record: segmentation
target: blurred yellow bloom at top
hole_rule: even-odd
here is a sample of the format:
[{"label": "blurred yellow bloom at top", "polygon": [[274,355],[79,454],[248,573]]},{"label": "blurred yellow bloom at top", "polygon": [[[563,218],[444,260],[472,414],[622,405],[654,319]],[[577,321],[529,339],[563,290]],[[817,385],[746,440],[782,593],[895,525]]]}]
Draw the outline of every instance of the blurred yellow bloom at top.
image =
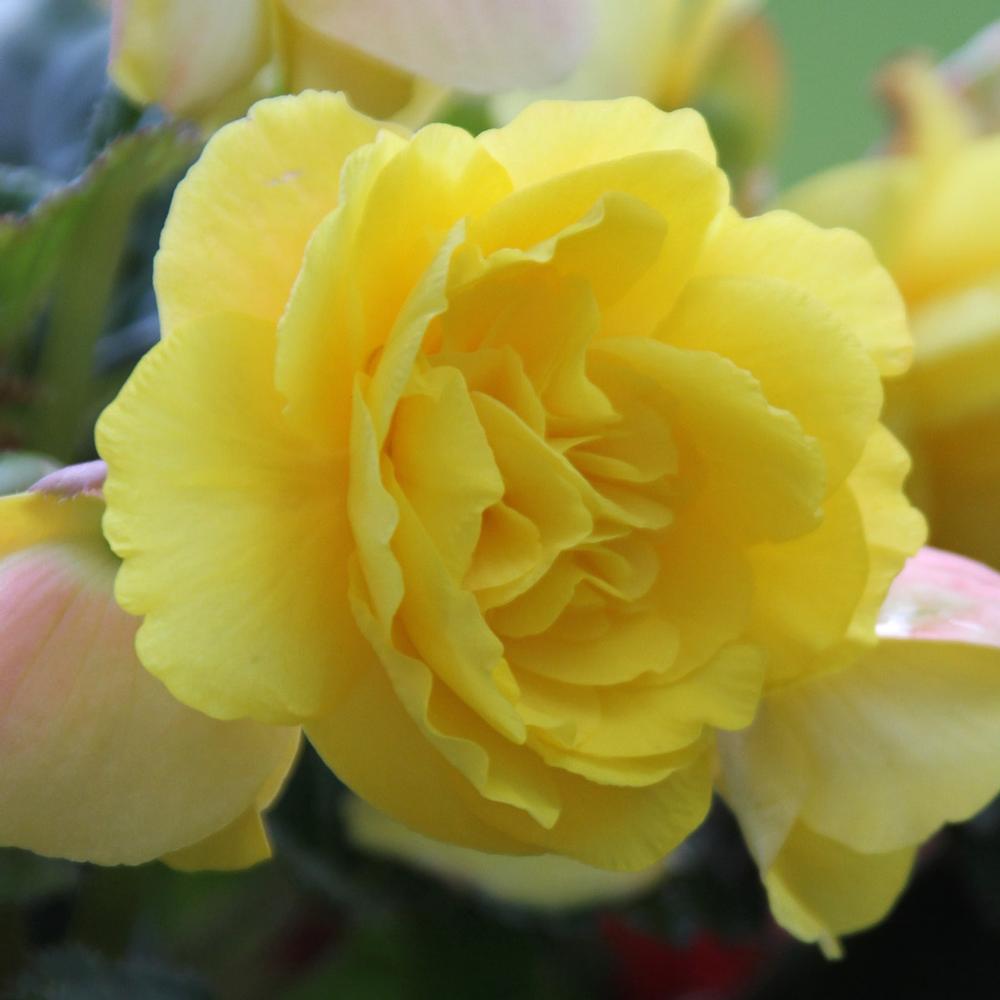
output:
[{"label": "blurred yellow bloom at top", "polygon": [[781,117],[784,85],[779,47],[760,11],[762,0],[596,0],[596,40],[567,79],[537,90],[525,80],[517,91],[495,97],[492,104],[500,120],[508,120],[531,101],[542,97],[572,99],[598,99],[638,95],[665,109],[696,106],[707,116],[726,171],[739,183],[747,173],[764,162],[773,149]]},{"label": "blurred yellow bloom at top", "polygon": [[907,459],[880,423],[881,376],[905,369],[911,344],[895,286],[858,235],[823,231],[786,212],[747,221],[734,212],[704,122],[694,111],[662,112],[643,100],[536,103],[507,126],[478,136],[438,124],[408,136],[355,113],[341,96],[313,93],[258,103],[248,118],[220,130],[177,192],[155,263],[163,337],[100,420],[97,444],[109,467],[105,532],[123,562],[115,590],[122,607],[145,618],[136,642],[141,661],[182,701],[218,718],[301,724],[326,763],[364,799],[421,834],[466,846],[509,854],[560,854],[600,868],[638,870],[656,862],[702,821],[712,794],[717,734],[749,725],[763,690],[841,667],[875,644],[874,621],[888,584],[922,539],[922,523],[900,492]]},{"label": "blurred yellow bloom at top", "polygon": [[971,107],[959,101],[943,80],[925,62],[909,60],[896,65],[885,78],[902,123],[891,154],[828,171],[788,192],[782,203],[824,225],[846,225],[867,236],[895,278],[907,302],[916,344],[915,366],[910,376],[890,393],[890,418],[910,445],[915,457],[915,494],[929,516],[934,543],[1000,565],[1000,345],[1000,135],[977,135]]},{"label": "blurred yellow bloom at top", "polygon": [[520,0],[516,5],[499,0],[354,0],[114,0],[110,74],[127,95],[142,103],[160,103],[172,113],[202,118],[215,123],[243,114],[252,101],[270,94],[314,88],[346,91],[354,106],[369,114],[411,123],[423,122],[451,86],[475,93],[489,93],[521,85],[541,85],[569,72],[589,41],[591,25],[590,0]]}]

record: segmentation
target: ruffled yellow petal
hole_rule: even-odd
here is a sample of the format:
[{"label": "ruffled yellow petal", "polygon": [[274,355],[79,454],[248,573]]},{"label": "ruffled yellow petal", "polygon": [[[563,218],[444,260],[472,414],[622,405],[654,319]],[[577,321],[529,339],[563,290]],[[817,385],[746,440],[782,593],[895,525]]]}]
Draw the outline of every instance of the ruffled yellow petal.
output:
[{"label": "ruffled yellow petal", "polygon": [[[565,173],[540,174],[469,226],[470,239],[489,253],[504,248],[529,250],[585,219],[610,191],[628,195],[657,213],[665,223],[663,235],[653,246],[658,251],[624,295],[604,312],[603,334],[647,335],[661,321],[694,268],[702,246],[728,198],[727,182],[710,157],[650,139],[648,149],[637,143],[633,153],[606,160],[580,152],[580,160],[568,165]],[[480,136],[480,140],[508,170],[516,184],[524,181],[504,157],[508,147]],[[588,127],[571,105],[550,106],[575,128]],[[626,275],[651,256],[640,247],[638,256],[628,262]],[[601,133],[585,131],[579,140],[597,141]],[[605,257],[603,267],[590,266],[591,273],[599,275],[609,267]],[[636,212],[629,221],[635,234]],[[554,121],[545,123],[548,128],[557,128]],[[522,148],[511,139],[512,149]]]},{"label": "ruffled yellow petal", "polygon": [[538,101],[522,112],[508,125],[482,134],[478,139],[505,167],[517,187],[525,187],[593,165],[616,161],[638,154],[657,151],[686,150],[710,164],[715,164],[715,150],[705,122],[699,114],[688,109],[666,113],[638,97],[625,97],[612,101]]},{"label": "ruffled yellow petal", "polygon": [[719,511],[725,510],[732,527],[752,537],[791,538],[816,526],[825,485],[824,464],[816,441],[805,434],[794,415],[769,404],[756,379],[724,356],[710,351],[682,349],[648,339],[622,338],[600,344],[594,351],[615,358],[660,383],[665,394],[672,400],[677,417],[677,428],[689,441],[705,481],[704,491]]},{"label": "ruffled yellow petal", "polygon": [[862,645],[871,645],[877,619],[890,586],[908,559],[927,541],[927,526],[923,515],[909,501],[902,488],[911,467],[909,455],[896,438],[880,424],[868,440],[858,464],[846,483],[858,506],[869,551],[869,569],[867,579],[848,632],[849,641]]},{"label": "ruffled yellow petal", "polygon": [[[864,593],[870,570],[870,553],[858,504],[848,486],[844,485],[823,505],[823,520],[814,531],[785,543],[756,545],[748,553],[754,581],[754,603],[751,636],[768,649],[768,684],[782,683],[816,669],[818,659],[841,646]],[[873,623],[868,632],[874,642]],[[825,567],[822,573],[814,572],[817,566]]]},{"label": "ruffled yellow petal", "polygon": [[[298,731],[243,722],[219,723],[180,704],[141,666],[132,651],[137,621],[119,610],[111,593],[116,564],[100,537],[101,501],[91,497],[66,499],[30,493],[0,500],[0,629],[5,637],[0,653],[0,750],[5,764],[0,775],[0,842],[45,854],[105,864],[141,863],[213,837],[217,847],[202,862],[209,867],[239,867],[268,855],[267,843],[260,833],[259,810],[270,800],[292,763],[299,743]],[[234,823],[245,831],[237,841],[219,833]]]},{"label": "ruffled yellow petal", "polygon": [[[876,424],[853,471],[823,507],[823,521],[815,531],[785,544],[754,546],[749,555],[756,585],[752,636],[769,649],[768,684],[778,684],[847,662],[862,648],[875,644],[875,622],[892,580],[927,537],[924,518],[908,501],[901,488],[910,466],[908,455],[888,431]],[[812,570],[818,565],[829,568],[820,575]]]},{"label": "ruffled yellow petal", "polygon": [[322,712],[371,654],[349,615],[346,560],[352,548],[346,509],[330,505],[331,487],[348,482],[343,458],[324,454],[289,429],[282,417],[283,401],[273,386],[273,337],[270,326],[246,318],[220,316],[180,330],[144,357],[129,384],[98,422],[98,448],[108,464],[106,534],[111,545],[125,560],[115,590],[122,607],[146,618],[137,638],[140,658],[182,701],[219,718],[253,717],[272,722],[296,721]]},{"label": "ruffled yellow petal", "polygon": [[[885,377],[898,375],[908,368],[913,350],[903,301],[889,274],[880,266],[869,244],[853,232],[842,229],[820,229],[791,212],[774,211],[753,219],[741,219],[732,213],[710,243],[700,263],[698,273],[703,275],[783,279],[826,305],[833,312],[840,330],[861,342]],[[847,211],[854,200],[842,203],[838,195],[835,208],[826,213],[817,208],[803,213],[823,225],[851,225],[852,220],[838,217],[838,211]],[[876,224],[852,226],[869,236]]]},{"label": "ruffled yellow petal", "polygon": [[[422,130],[408,145],[384,133],[374,145],[358,150],[342,168],[342,204],[317,227],[301,262],[302,267],[278,328],[277,385],[287,397],[289,418],[327,447],[344,447],[354,374],[384,350],[390,360],[380,357],[374,374],[374,394],[391,373],[393,403],[402,390],[430,318],[446,308],[444,289],[454,249],[464,239],[460,219],[479,213],[509,192],[510,182],[502,168],[464,131],[439,124]],[[385,419],[375,413],[380,428]]]},{"label": "ruffled yellow petal", "polygon": [[277,98],[256,104],[247,118],[230,124],[216,134],[176,192],[155,264],[155,283],[162,331],[167,337],[192,322],[218,312],[242,313],[275,323],[283,311],[313,230],[338,203],[340,167],[353,150],[375,138],[380,125],[352,110],[342,94],[308,93],[292,98]]},{"label": "ruffled yellow petal", "polygon": [[[690,282],[671,316],[660,330],[660,337],[671,344],[692,350],[713,351],[754,376],[768,403],[794,414],[807,434],[816,439],[822,447],[828,492],[836,488],[856,463],[875,424],[883,401],[879,375],[853,331],[861,325],[847,325],[802,283],[756,276],[706,279]],[[760,335],[761,328],[769,330],[766,338]]]}]

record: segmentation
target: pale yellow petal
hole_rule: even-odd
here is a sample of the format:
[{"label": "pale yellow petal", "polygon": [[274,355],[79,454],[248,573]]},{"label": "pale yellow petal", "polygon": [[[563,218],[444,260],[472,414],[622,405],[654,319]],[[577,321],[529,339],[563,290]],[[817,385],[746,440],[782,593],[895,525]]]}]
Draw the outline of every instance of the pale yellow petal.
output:
[{"label": "pale yellow petal", "polygon": [[[0,539],[0,679],[0,750],[5,764],[0,775],[0,842],[44,854],[105,864],[141,863],[215,836],[243,816],[249,826],[290,768],[299,743],[298,730],[240,722],[217,722],[180,704],[138,663],[133,648],[137,621],[118,609],[111,594],[116,563],[100,536],[101,501],[91,497],[67,499],[28,493],[0,502],[4,530]],[[213,867],[239,867],[260,857],[260,841],[222,842],[204,864]]]},{"label": "pale yellow petal", "polygon": [[830,958],[841,956],[838,936],[862,930],[882,920],[902,893],[913,867],[915,848],[907,848],[884,854],[862,854],[818,834],[803,824],[796,824],[772,867],[764,874],[771,910],[777,922],[800,940],[818,943]]},{"label": "pale yellow petal", "polygon": [[802,680],[769,693],[750,729],[721,740],[725,793],[742,819],[759,862],[766,867],[797,814],[815,831],[863,853],[889,853],[921,843],[943,824],[966,819],[989,802],[1000,787],[1000,699],[995,680],[1000,661],[998,648],[943,642],[886,639],[854,665]]},{"label": "pale yellow petal", "polygon": [[224,4],[205,4],[195,0],[113,0],[112,45],[109,61],[109,75],[128,96],[140,103],[160,103],[174,115],[208,110],[234,90],[248,83],[267,58],[268,14],[262,0],[231,0]]},{"label": "pale yellow petal", "polygon": [[332,4],[325,0],[283,0],[285,6],[320,34],[345,43],[390,65],[474,93],[489,93],[518,85],[535,86],[562,77],[575,63],[590,41],[591,18],[588,0],[520,0],[515,5],[504,0],[464,0],[423,0],[418,6],[403,0],[341,0]]}]

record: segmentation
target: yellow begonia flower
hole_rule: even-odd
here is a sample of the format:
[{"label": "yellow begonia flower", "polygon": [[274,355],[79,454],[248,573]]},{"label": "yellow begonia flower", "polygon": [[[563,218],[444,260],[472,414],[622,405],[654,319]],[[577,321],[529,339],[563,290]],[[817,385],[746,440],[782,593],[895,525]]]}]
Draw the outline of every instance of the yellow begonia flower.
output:
[{"label": "yellow begonia flower", "polygon": [[1000,401],[1000,167],[1000,135],[975,136],[970,115],[926,65],[909,60],[895,67],[889,77],[895,102],[903,114],[902,152],[834,169],[796,187],[781,202],[823,225],[846,225],[867,236],[899,284],[908,306],[917,349],[912,373],[890,392],[889,419],[910,446],[915,460],[914,493],[928,515],[934,543],[1000,566]]},{"label": "yellow begonia flower", "polygon": [[540,103],[480,138],[441,124],[405,136],[353,112],[343,96],[313,93],[263,102],[215,136],[176,194],[155,266],[163,336],[98,423],[98,449],[108,463],[106,535],[123,562],[115,592],[125,610],[146,617],[136,640],[140,660],[182,701],[218,718],[302,725],[327,764],[362,798],[422,834],[464,846],[511,854],[558,853],[604,869],[640,870],[656,862],[702,820],[711,798],[715,732],[746,727],[756,712],[767,660],[774,681],[841,665],[874,643],[874,620],[889,582],[922,540],[923,524],[900,492],[907,459],[879,422],[882,373],[906,366],[910,341],[898,292],[860,236],[820,230],[786,212],[746,221],[733,212],[704,122],[694,111],[663,113],[644,101]]},{"label": "yellow begonia flower", "polygon": [[70,496],[29,492],[0,499],[0,796],[0,845],[26,848],[41,854],[104,864],[134,864],[160,857],[180,868],[240,868],[269,856],[270,848],[259,816],[276,794],[295,757],[299,741],[297,730],[263,726],[252,721],[218,722],[177,702],[137,661],[133,647],[137,621],[116,607],[112,591],[117,562],[101,536],[102,500],[83,492]]},{"label": "yellow begonia flower", "polygon": [[722,786],[764,876],[774,915],[798,937],[819,942],[830,956],[840,954],[837,936],[872,925],[883,917],[906,885],[917,847],[946,822],[965,820],[991,801],[1000,783],[1000,575],[960,557],[926,548],[910,561],[892,586],[879,620],[880,645],[843,670],[810,675],[769,691],[751,728],[721,737]]},{"label": "yellow begonia flower", "polygon": [[207,3],[202,0],[113,0],[112,44],[109,73],[124,92],[139,103],[159,103],[172,113],[219,122],[242,114],[252,101],[270,94],[311,88],[342,90],[362,112],[413,124],[426,120],[451,87],[485,94],[514,86],[545,84],[569,72],[590,41],[592,15],[589,0],[427,0],[229,0]]},{"label": "yellow begonia flower", "polygon": [[634,898],[649,890],[664,877],[667,870],[667,859],[662,859],[648,868],[637,872],[616,872],[592,867],[560,855],[511,856],[485,852],[433,840],[416,833],[352,795],[346,801],[343,812],[347,831],[351,840],[369,853],[390,859],[437,878],[459,890],[530,909],[556,912],[611,904]]}]

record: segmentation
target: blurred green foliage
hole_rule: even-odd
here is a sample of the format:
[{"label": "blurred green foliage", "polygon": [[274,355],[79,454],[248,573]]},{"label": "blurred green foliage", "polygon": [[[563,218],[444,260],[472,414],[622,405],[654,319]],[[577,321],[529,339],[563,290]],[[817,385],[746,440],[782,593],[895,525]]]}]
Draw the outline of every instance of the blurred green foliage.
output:
[{"label": "blurred green foliage", "polygon": [[779,181],[785,186],[825,167],[855,159],[868,152],[883,134],[884,118],[873,96],[872,80],[881,65],[892,56],[914,48],[927,50],[943,58],[1000,15],[998,0],[959,0],[950,4],[935,0],[769,0],[767,9],[780,34],[787,58],[789,111],[779,166]]}]

